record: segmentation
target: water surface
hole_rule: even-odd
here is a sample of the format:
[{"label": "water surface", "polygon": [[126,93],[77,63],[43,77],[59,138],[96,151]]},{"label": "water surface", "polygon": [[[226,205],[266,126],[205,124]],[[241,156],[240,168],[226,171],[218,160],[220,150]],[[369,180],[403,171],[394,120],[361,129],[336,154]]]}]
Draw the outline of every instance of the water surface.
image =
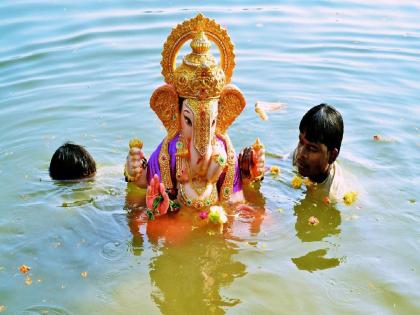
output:
[{"label": "water surface", "polygon": [[[415,1],[334,1],[232,2],[228,6],[221,1],[192,3],[184,1],[161,3],[149,1],[33,1],[1,1],[0,10],[0,302],[9,314],[135,314],[141,311],[148,314],[414,314],[420,311],[419,210],[420,92],[420,3]],[[181,224],[165,234],[172,242],[157,238],[137,221],[136,213],[126,210],[126,196],[131,193],[123,179],[122,168],[129,138],[137,136],[143,138],[147,154],[161,141],[165,132],[148,104],[152,91],[163,82],[159,61],[163,44],[172,27],[201,11],[227,28],[235,45],[236,66],[232,81],[245,93],[248,106],[229,131],[236,150],[251,144],[258,135],[272,154],[284,155],[293,150],[297,142],[299,120],[311,106],[324,102],[335,105],[342,113],[345,121],[345,135],[339,160],[343,168],[356,178],[359,197],[355,205],[327,207],[305,198],[305,189],[293,190],[289,183],[294,174],[289,161],[269,156],[266,164],[280,166],[282,171],[278,179],[267,175],[258,193],[252,193],[254,202],[265,208],[255,220],[236,220],[229,235],[222,236]],[[93,154],[101,170],[96,180],[77,183],[56,183],[48,178],[49,160],[56,148],[68,140],[82,144]],[[267,122],[260,121],[252,108],[257,100],[287,103],[285,110],[270,114]],[[30,265],[29,279],[17,271],[21,264]],[[306,224],[312,214],[321,220],[316,228]],[[389,141],[375,142],[372,137],[378,134]]]}]

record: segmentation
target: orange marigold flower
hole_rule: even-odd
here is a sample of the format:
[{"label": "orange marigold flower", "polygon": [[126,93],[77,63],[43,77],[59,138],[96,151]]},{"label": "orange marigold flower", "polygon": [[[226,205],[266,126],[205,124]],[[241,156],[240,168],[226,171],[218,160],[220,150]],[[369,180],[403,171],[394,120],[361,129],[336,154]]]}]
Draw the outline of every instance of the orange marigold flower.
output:
[{"label": "orange marigold flower", "polygon": [[20,272],[25,274],[25,273],[29,272],[31,268],[29,266],[25,265],[21,265],[19,268],[19,270]]}]

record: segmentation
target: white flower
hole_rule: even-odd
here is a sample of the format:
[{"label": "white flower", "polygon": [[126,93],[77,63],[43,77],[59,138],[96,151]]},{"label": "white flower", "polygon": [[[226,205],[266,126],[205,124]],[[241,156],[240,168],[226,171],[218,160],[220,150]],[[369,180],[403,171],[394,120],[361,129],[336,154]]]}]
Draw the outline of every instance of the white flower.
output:
[{"label": "white flower", "polygon": [[219,223],[223,224],[227,222],[227,217],[223,207],[219,206],[211,206],[210,209],[208,217],[211,222],[214,223]]}]

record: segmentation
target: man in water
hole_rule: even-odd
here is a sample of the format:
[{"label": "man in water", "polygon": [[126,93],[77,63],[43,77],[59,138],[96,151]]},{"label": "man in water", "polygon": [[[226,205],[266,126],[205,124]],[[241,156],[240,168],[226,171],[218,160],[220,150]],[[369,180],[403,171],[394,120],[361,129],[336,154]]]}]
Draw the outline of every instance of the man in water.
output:
[{"label": "man in water", "polygon": [[331,201],[336,201],[341,199],[346,191],[345,190],[341,167],[337,164],[336,160],[339,154],[344,130],[343,120],[341,114],[332,106],[325,104],[320,104],[310,109],[303,117],[300,123],[299,128],[300,132],[298,145],[293,154],[293,163],[301,176],[309,178],[315,185],[317,192],[321,192],[324,196],[328,196]]},{"label": "man in water", "polygon": [[50,162],[49,171],[50,177],[55,180],[77,180],[94,177],[96,173],[96,164],[93,158],[85,148],[79,145],[67,142],[58,148],[53,155]]}]

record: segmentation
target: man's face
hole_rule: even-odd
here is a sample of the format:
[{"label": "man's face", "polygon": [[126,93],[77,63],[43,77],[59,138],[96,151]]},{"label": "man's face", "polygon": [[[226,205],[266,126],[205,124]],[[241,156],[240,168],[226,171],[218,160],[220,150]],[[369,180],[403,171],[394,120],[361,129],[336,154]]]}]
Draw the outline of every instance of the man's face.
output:
[{"label": "man's face", "polygon": [[299,174],[304,177],[308,177],[310,179],[315,182],[321,182],[325,179],[328,174],[329,165],[335,160],[335,158],[331,160],[331,156],[332,152],[328,150],[327,146],[325,144],[308,141],[305,137],[305,132],[299,134],[299,142],[297,147],[296,160],[296,165],[298,169]]}]

